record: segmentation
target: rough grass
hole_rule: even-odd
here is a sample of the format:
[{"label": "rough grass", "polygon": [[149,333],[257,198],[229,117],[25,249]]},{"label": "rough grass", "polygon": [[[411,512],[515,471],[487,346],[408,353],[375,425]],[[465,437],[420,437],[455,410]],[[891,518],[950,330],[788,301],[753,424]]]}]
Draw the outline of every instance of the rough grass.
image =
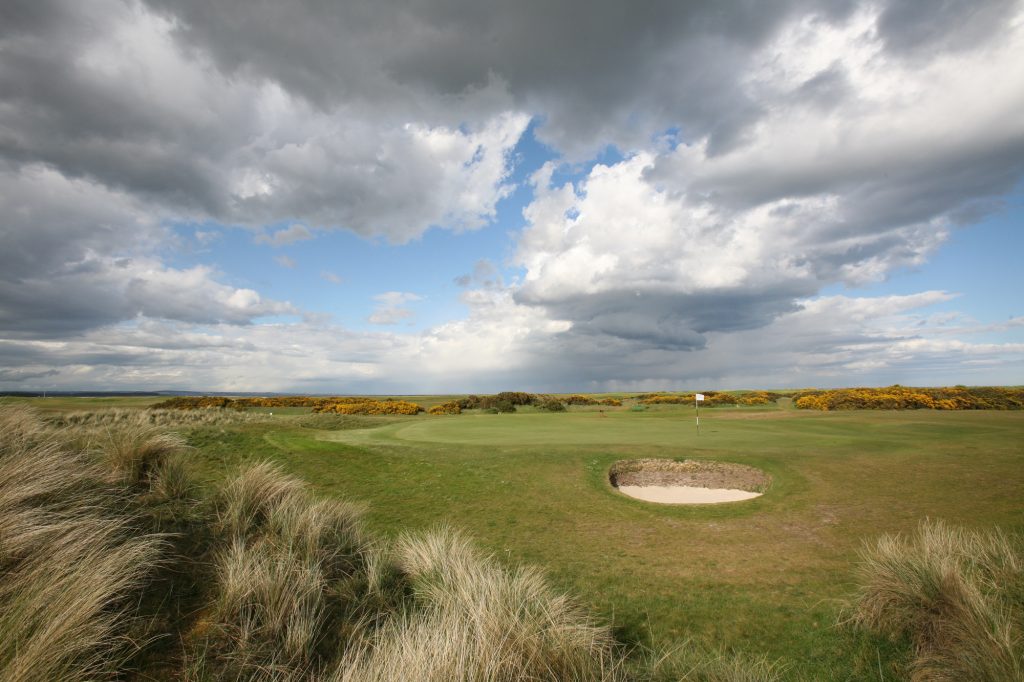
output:
[{"label": "rough grass", "polygon": [[999,531],[983,532],[966,530],[935,521],[922,523],[914,536],[886,535],[865,549],[859,571],[861,589],[850,620],[856,626],[909,642],[913,651],[908,673],[912,680],[931,681],[963,680],[997,682],[1024,679],[1024,545],[1019,537],[1011,538]]},{"label": "rough grass", "polygon": [[528,568],[505,570],[473,549],[464,537],[448,528],[400,539],[395,551],[398,565],[409,580],[414,596],[408,610],[376,631],[364,646],[348,656],[331,679],[348,682],[404,679],[419,682],[457,680],[486,680],[496,682],[523,680],[624,680],[609,629],[592,623],[586,612],[572,599],[552,589],[540,573]]},{"label": "rough grass", "polygon": [[260,412],[243,412],[234,410],[212,409],[181,410],[167,409],[147,409],[109,408],[111,409],[85,410],[58,413],[46,417],[46,423],[56,427],[97,427],[130,426],[147,424],[166,428],[240,424],[264,422],[270,419],[270,415]]},{"label": "rough grass", "polygon": [[185,446],[185,441],[180,435],[164,431],[160,427],[143,424],[125,424],[120,426],[103,428],[99,436],[97,444],[111,472],[120,477],[123,482],[130,485],[148,485],[154,473],[164,465],[168,457],[181,451]]},{"label": "rough grass", "polygon": [[123,509],[121,492],[108,486],[103,469],[82,456],[62,449],[58,440],[49,435],[35,415],[24,410],[4,410],[0,412],[0,626],[0,674],[4,680],[87,680],[112,672],[127,654],[125,635],[131,618],[132,595],[137,595],[160,553],[161,543],[158,537],[138,533]]}]

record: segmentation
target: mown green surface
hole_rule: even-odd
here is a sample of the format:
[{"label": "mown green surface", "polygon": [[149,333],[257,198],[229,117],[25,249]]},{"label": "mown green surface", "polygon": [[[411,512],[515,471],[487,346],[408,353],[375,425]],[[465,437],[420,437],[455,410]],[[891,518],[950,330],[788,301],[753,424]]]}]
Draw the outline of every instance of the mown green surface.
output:
[{"label": "mown green surface", "polygon": [[[566,413],[470,414],[450,417],[352,418],[330,422],[313,417],[275,416],[271,423],[193,431],[194,456],[208,476],[218,476],[243,460],[265,458],[278,461],[325,493],[368,502],[370,525],[391,535],[444,522],[466,530],[483,546],[507,561],[543,566],[558,584],[592,604],[603,618],[613,620],[623,640],[670,647],[689,640],[786,661],[793,679],[876,679],[889,677],[891,648],[836,627],[843,601],[854,590],[854,568],[861,543],[886,532],[911,531],[927,516],[969,527],[1024,531],[1024,412],[882,412],[811,413],[783,408],[722,408],[701,411],[702,433],[695,433],[692,408],[669,406],[646,411],[578,409]],[[654,505],[621,496],[607,483],[607,469],[616,459],[639,457],[705,457],[759,466],[774,476],[770,491],[754,501],[699,507]]]}]

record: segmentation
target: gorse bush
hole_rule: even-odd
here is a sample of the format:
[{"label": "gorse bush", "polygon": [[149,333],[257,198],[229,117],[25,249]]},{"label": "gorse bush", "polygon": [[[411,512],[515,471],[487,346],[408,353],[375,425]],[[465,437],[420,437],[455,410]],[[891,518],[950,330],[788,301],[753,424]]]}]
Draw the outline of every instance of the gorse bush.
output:
[{"label": "gorse bush", "polygon": [[849,620],[854,626],[911,643],[911,662],[908,672],[911,679],[922,681],[962,680],[996,682],[1024,679],[1024,542],[1021,537],[1009,537],[1000,532],[978,532],[952,527],[940,522],[924,522],[914,537],[885,536],[863,550],[859,573],[861,588]]},{"label": "gorse bush", "polygon": [[599,401],[584,395],[575,394],[573,395],[569,395],[561,400],[568,405],[596,405]]},{"label": "gorse bush", "polygon": [[416,415],[424,409],[417,404],[406,401],[396,400],[365,400],[349,402],[335,402],[323,404],[312,408],[315,413],[331,413],[353,415],[359,414],[364,415]]},{"label": "gorse bush", "polygon": [[770,405],[775,403],[782,395],[777,393],[765,391],[751,391],[738,396],[737,397],[738,404],[750,406],[765,405]]},{"label": "gorse bush", "polygon": [[640,399],[641,403],[645,405],[676,404],[683,404],[692,405],[695,400],[695,394],[675,394],[669,395],[665,394],[647,395]]},{"label": "gorse bush", "polygon": [[818,391],[807,391],[797,394],[793,400],[796,408],[826,411],[852,409],[926,409],[949,410],[1015,410],[1024,409],[1024,389],[996,387],[978,387],[912,388],[897,385],[884,388],[861,388]]},{"label": "gorse bush", "polygon": [[434,415],[456,415],[461,414],[462,410],[459,401],[449,401],[431,407],[428,411],[429,414]]},{"label": "gorse bush", "polygon": [[507,405],[515,406],[534,405],[542,401],[541,397],[530,393],[505,391],[494,395],[479,396],[475,395],[470,395],[457,401],[461,409],[477,409],[488,410]]}]

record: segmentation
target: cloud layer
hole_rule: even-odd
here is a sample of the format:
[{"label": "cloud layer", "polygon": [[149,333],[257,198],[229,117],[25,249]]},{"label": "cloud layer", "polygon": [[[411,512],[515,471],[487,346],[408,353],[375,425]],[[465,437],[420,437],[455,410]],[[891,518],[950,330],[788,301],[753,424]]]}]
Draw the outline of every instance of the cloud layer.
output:
[{"label": "cloud layer", "polygon": [[[879,282],[904,268],[924,266],[950,234],[996,209],[1024,178],[1024,11],[1019,0],[866,3],[853,0],[774,0],[751,7],[748,2],[506,3],[431,0],[400,8],[370,2],[255,4],[232,0],[13,0],[0,13],[0,387],[31,383],[222,388],[385,387],[449,390],[527,385],[539,388],[650,386],[666,381],[829,381],[831,376],[885,377],[917,365],[922,377],[959,359],[982,372],[1021,357],[1020,344],[971,342],[978,324],[918,326],[914,311],[953,301],[945,292],[865,299],[818,296],[826,287]],[[298,264],[287,248],[338,228],[400,248],[434,228],[458,233],[488,228],[515,187],[516,147],[531,124],[556,159],[533,173],[512,260],[519,278],[505,277],[484,253],[473,274],[453,274],[469,314],[421,333],[357,332],[322,323],[298,301],[279,300],[235,282],[214,263],[180,264],[176,223],[200,224],[208,241],[227,226],[247,227],[285,270]],[[412,320],[416,292],[380,293],[368,323],[393,327]],[[292,363],[296,341],[314,358],[304,367]],[[349,280],[324,270],[320,278],[342,290]],[[242,360],[267,367],[263,375],[245,374]]]}]

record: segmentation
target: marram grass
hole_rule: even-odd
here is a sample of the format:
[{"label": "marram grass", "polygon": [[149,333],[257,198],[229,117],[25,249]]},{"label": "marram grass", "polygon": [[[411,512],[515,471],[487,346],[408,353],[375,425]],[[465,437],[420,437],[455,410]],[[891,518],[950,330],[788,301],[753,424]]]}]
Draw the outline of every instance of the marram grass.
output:
[{"label": "marram grass", "polygon": [[1024,679],[1024,552],[1020,538],[1011,538],[999,531],[981,532],[954,527],[938,521],[923,521],[914,537],[884,536],[864,549],[859,572],[861,588],[850,619],[853,625],[911,643],[912,651],[908,674],[912,681],[967,681],[1006,682]]}]

